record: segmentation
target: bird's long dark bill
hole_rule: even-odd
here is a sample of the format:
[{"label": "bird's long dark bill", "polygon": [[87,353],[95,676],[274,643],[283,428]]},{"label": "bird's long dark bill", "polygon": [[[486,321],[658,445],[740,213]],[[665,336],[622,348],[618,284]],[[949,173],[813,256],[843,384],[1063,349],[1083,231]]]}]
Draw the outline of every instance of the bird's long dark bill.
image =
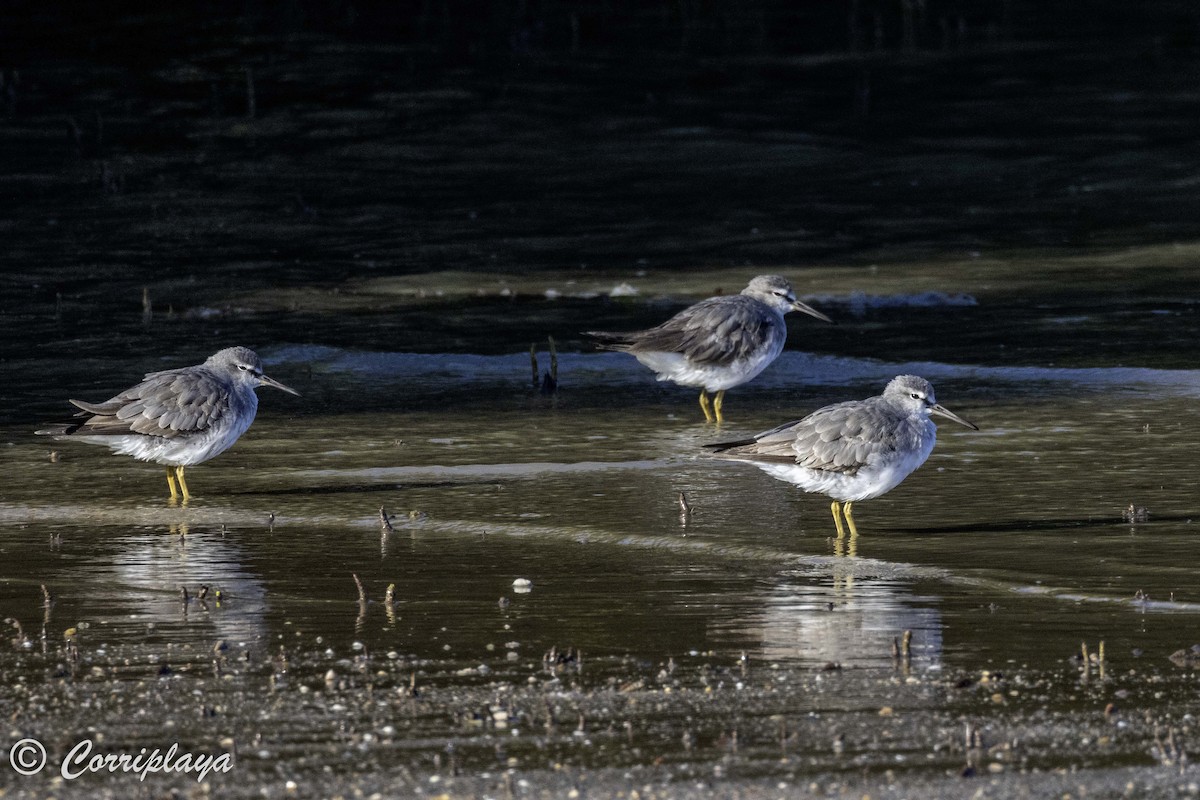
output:
[{"label": "bird's long dark bill", "polygon": [[298,397],[301,396],[299,392],[264,374],[260,377],[261,385],[265,385],[273,387]]},{"label": "bird's long dark bill", "polygon": [[833,320],[824,314],[809,306],[799,301],[792,301],[792,309],[809,315],[828,323],[833,323]]},{"label": "bird's long dark bill", "polygon": [[973,430],[980,430],[976,425],[962,418],[938,404],[933,406],[930,410],[932,414],[936,414],[947,418]]}]

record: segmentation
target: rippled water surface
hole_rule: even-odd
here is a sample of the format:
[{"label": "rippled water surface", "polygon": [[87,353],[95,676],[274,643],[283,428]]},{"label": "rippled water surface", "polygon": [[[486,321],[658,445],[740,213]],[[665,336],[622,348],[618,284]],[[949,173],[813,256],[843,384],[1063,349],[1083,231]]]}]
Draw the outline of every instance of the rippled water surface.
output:
[{"label": "rippled water surface", "polygon": [[[1014,152],[998,153],[972,129],[936,137],[883,105],[876,120],[897,138],[885,147],[832,112],[801,131],[781,107],[764,107],[755,125],[719,116],[730,96],[695,95],[703,126],[675,107],[602,99],[608,137],[556,120],[527,73],[501,101],[473,93],[365,94],[357,116],[316,103],[234,122],[165,103],[177,72],[127,105],[115,104],[112,76],[95,76],[94,99],[120,131],[143,113],[193,137],[152,146],[119,132],[106,163],[124,170],[119,188],[92,186],[99,159],[62,160],[36,136],[58,118],[51,88],[66,77],[47,68],[4,134],[26,149],[6,224],[23,271],[4,277],[0,453],[0,684],[7,736],[45,741],[54,764],[83,736],[126,751],[178,742],[196,751],[237,754],[234,772],[208,778],[213,796],[631,796],[968,796],[1149,796],[1193,793],[1195,777],[1180,765],[1196,734],[1195,643],[1200,642],[1200,500],[1195,493],[1197,402],[1194,223],[1183,204],[1196,155],[1174,142],[1131,138],[1126,161],[1098,156],[1094,141],[1030,137]],[[927,376],[943,404],[980,426],[978,433],[947,423],[927,464],[887,496],[855,505],[860,536],[838,539],[825,497],[804,494],[748,465],[713,460],[700,445],[764,430],[828,403],[876,394],[894,374]],[[263,388],[258,421],[231,451],[188,472],[192,503],[170,505],[161,468],[32,433],[69,412],[68,398],[102,400],[153,370],[184,365],[235,342],[257,348],[270,374],[301,391],[299,399]],[[783,273],[838,325],[792,316],[788,351],[753,383],[730,391],[721,428],[704,424],[693,391],[659,383],[627,355],[593,352],[580,331],[644,326],[763,271]],[[1192,113],[1147,93],[1129,110],[1073,67],[1063,75],[1097,106],[1061,108],[1033,87],[1022,97],[1046,114],[1112,116],[1140,130],[1146,103],[1164,109],[1157,125],[1186,129]],[[18,796],[129,796],[129,776],[90,776],[73,784],[0,770],[0,786]],[[1000,81],[980,101],[981,128],[1009,113]],[[971,75],[1004,73],[1008,52],[963,59]],[[198,791],[190,777],[150,776],[147,791]],[[533,387],[530,345],[540,374],[550,369],[553,336],[558,392]],[[514,134],[528,118],[551,126],[563,139]],[[259,72],[265,86],[286,84],[299,63]],[[331,49],[326,57],[359,67],[374,56]],[[567,96],[580,77],[567,73],[543,91]],[[810,177],[811,189],[777,176],[773,163]],[[916,79],[942,68],[919,60],[900,70]],[[736,172],[771,189],[760,204]],[[831,67],[827,77],[850,81],[858,67]],[[1145,182],[1151,166],[1177,181]],[[718,187],[710,203],[679,204]]]}]

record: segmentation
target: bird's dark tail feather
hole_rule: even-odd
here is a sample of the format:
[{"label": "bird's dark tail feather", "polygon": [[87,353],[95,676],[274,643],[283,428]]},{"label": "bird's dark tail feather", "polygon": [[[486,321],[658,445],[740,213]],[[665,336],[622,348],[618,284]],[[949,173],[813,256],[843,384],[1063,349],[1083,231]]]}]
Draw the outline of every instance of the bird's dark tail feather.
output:
[{"label": "bird's dark tail feather", "polygon": [[704,448],[713,450],[717,452],[723,452],[738,447],[754,444],[757,441],[753,438],[727,442],[704,444]]},{"label": "bird's dark tail feather", "polygon": [[583,334],[597,340],[596,347],[601,350],[620,351],[626,351],[631,345],[627,334],[614,332],[592,331],[588,331]]}]

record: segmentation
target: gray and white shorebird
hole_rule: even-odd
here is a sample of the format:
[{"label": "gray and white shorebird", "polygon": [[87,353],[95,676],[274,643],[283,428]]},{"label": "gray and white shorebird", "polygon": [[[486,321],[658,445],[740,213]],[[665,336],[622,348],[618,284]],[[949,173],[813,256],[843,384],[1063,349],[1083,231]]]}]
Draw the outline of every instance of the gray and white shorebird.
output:
[{"label": "gray and white shorebird", "polygon": [[81,411],[74,416],[87,419],[36,433],[107,446],[116,454],[130,455],[139,460],[164,464],[172,501],[181,495],[185,504],[191,497],[184,476],[184,468],[208,461],[231,447],[253,422],[258,407],[257,386],[270,386],[299,397],[299,393],[264,374],[259,355],[246,347],[231,347],[219,351],[199,365],[148,373],[142,382],[99,404],[70,399]]},{"label": "gray and white shorebird", "polygon": [[833,499],[831,509],[839,538],[845,534],[841,519],[842,514],[852,536],[858,535],[852,513],[852,503],[878,497],[894,488],[926,461],[935,444],[937,427],[930,417],[939,415],[976,431],[978,427],[938,404],[931,383],[913,374],[894,377],[879,396],[826,406],[797,421],[787,423],[744,440],[705,445],[727,459],[748,461],[774,477],[809,492],[824,494]]},{"label": "gray and white shorebird", "polygon": [[[708,298],[683,310],[662,324],[646,330],[625,333],[591,331],[586,334],[597,339],[601,348],[629,353],[656,372],[658,381],[670,380],[680,385],[701,389],[699,401],[707,421],[723,422],[722,405],[726,390],[750,381],[779,356],[783,349],[787,333],[784,313],[795,310],[831,323],[829,317],[797,300],[790,283],[778,275],[763,275],[754,278],[740,294]],[[716,393],[710,408],[709,393]]]}]

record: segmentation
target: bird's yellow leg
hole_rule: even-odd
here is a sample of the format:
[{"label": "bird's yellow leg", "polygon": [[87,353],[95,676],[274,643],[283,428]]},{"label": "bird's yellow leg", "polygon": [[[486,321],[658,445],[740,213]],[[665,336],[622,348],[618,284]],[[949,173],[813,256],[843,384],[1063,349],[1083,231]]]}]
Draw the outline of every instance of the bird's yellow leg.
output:
[{"label": "bird's yellow leg", "polygon": [[176,500],[178,497],[174,468],[175,467],[169,466],[165,467],[167,481],[169,487],[171,500]]},{"label": "bird's yellow leg", "polygon": [[708,396],[706,390],[702,389],[699,396],[699,401],[707,422],[713,422],[715,419],[710,407]]},{"label": "bird's yellow leg", "polygon": [[191,496],[185,481],[183,465],[176,468],[176,476],[182,495],[182,499],[185,504],[190,500]]},{"label": "bird's yellow leg", "polygon": [[837,539],[843,539],[846,533],[841,521],[841,504],[836,500],[831,503],[831,510],[837,531]]},{"label": "bird's yellow leg", "polygon": [[716,422],[720,423],[724,421],[722,413],[723,398],[725,394],[725,390],[719,390],[715,396],[713,403],[713,407],[715,414]]},{"label": "bird's yellow leg", "polygon": [[857,537],[858,534],[852,514],[852,502],[846,502],[843,506],[843,513],[852,538]]}]

